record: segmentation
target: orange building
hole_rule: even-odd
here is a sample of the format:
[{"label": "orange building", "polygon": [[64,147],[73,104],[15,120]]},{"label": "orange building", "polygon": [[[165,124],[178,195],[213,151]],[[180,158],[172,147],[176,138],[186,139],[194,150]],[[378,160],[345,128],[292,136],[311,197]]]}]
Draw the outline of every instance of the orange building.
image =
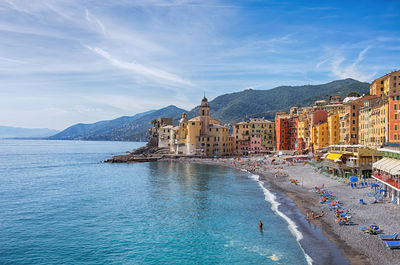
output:
[{"label": "orange building", "polygon": [[296,115],[285,113],[279,112],[276,114],[275,123],[276,147],[276,151],[285,150],[296,150],[297,132],[297,128],[298,116]]},{"label": "orange building", "polygon": [[[387,114],[383,108],[381,112],[387,117],[386,122],[387,137],[385,140],[390,143],[400,143],[400,78],[400,70],[398,70],[385,75],[375,80],[371,83],[370,90],[370,94],[378,96],[387,101]],[[385,117],[381,117],[382,120]]]}]

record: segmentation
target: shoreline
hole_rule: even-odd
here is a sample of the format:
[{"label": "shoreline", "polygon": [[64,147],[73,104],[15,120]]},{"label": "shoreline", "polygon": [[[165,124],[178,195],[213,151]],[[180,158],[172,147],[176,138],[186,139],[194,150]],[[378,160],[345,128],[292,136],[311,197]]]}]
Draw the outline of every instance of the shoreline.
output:
[{"label": "shoreline", "polygon": [[[289,178],[292,178],[293,172],[285,172],[287,176],[274,177],[274,171],[275,167],[271,167],[263,170],[259,170],[249,167],[239,167],[227,162],[233,159],[205,159],[183,158],[176,160],[167,160],[178,162],[187,162],[212,165],[229,167],[236,170],[243,170],[250,174],[258,175],[260,181],[264,182],[268,186],[268,190],[275,195],[280,194],[284,195],[278,199],[280,210],[286,215],[292,210],[288,204],[292,203],[299,212],[298,216],[294,218],[296,225],[304,237],[299,242],[305,253],[313,259],[313,264],[338,264],[343,264],[343,259],[335,260],[334,254],[329,257],[323,257],[324,261],[322,261],[318,258],[322,253],[310,253],[313,247],[320,247],[315,245],[307,246],[312,240],[322,241],[321,238],[317,238],[316,232],[310,230],[320,229],[319,234],[322,234],[332,245],[328,247],[337,249],[344,258],[351,264],[394,264],[389,261],[383,262],[379,258],[377,262],[371,260],[370,256],[356,248],[349,242],[341,237],[334,228],[333,225],[340,226],[327,220],[332,219],[330,215],[323,218],[319,218],[308,222],[305,218],[307,212],[313,211],[318,213],[323,210],[328,213],[325,205],[319,204],[319,197],[313,192],[311,193],[307,188],[289,183]],[[286,171],[286,167],[279,167],[280,174]],[[255,161],[257,157],[245,158],[250,161]],[[288,202],[281,202],[285,199],[284,196],[287,196]],[[308,167],[301,165],[303,169],[311,169]],[[308,223],[308,227],[303,224]],[[292,218],[294,214],[288,217]],[[327,263],[327,259],[331,261]],[[294,166],[299,168],[299,165]],[[328,180],[329,178],[324,176]]]}]

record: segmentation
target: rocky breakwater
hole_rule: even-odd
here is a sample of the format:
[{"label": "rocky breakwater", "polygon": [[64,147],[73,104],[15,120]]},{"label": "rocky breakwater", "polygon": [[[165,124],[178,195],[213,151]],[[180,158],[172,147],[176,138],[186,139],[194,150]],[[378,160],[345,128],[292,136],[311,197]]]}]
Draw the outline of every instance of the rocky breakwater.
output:
[{"label": "rocky breakwater", "polygon": [[136,149],[128,154],[124,155],[122,155],[114,156],[103,162],[108,163],[126,163],[145,162],[149,162],[156,161],[165,157],[168,156],[168,149],[166,148],[161,148],[155,147],[146,146]]}]

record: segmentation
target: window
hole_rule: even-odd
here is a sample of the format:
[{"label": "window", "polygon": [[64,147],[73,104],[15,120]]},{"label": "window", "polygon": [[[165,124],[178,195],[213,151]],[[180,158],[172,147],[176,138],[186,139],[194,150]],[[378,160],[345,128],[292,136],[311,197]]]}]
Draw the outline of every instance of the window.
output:
[{"label": "window", "polygon": [[394,104],[394,110],[397,110],[397,106],[398,105]]},{"label": "window", "polygon": [[397,140],[397,136],[398,135],[394,134],[394,140]]},{"label": "window", "polygon": [[352,106],[353,110],[355,110],[355,105]]},{"label": "window", "polygon": [[353,111],[352,116],[355,117],[355,113]]},{"label": "window", "polygon": [[396,121],[397,119],[397,114],[394,115],[395,119]]},{"label": "window", "polygon": [[397,123],[394,127],[395,130],[397,130],[398,126],[397,127]]}]

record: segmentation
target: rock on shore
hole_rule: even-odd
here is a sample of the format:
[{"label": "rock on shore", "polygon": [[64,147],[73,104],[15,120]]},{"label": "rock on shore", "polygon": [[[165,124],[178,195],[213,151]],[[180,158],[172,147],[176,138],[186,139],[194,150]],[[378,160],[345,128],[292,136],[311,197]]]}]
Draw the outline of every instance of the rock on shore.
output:
[{"label": "rock on shore", "polygon": [[136,149],[129,153],[130,154],[114,156],[103,162],[108,163],[128,163],[143,162],[147,162],[156,161],[162,158],[169,153],[167,148],[165,148],[151,147],[146,145],[146,146]]}]

